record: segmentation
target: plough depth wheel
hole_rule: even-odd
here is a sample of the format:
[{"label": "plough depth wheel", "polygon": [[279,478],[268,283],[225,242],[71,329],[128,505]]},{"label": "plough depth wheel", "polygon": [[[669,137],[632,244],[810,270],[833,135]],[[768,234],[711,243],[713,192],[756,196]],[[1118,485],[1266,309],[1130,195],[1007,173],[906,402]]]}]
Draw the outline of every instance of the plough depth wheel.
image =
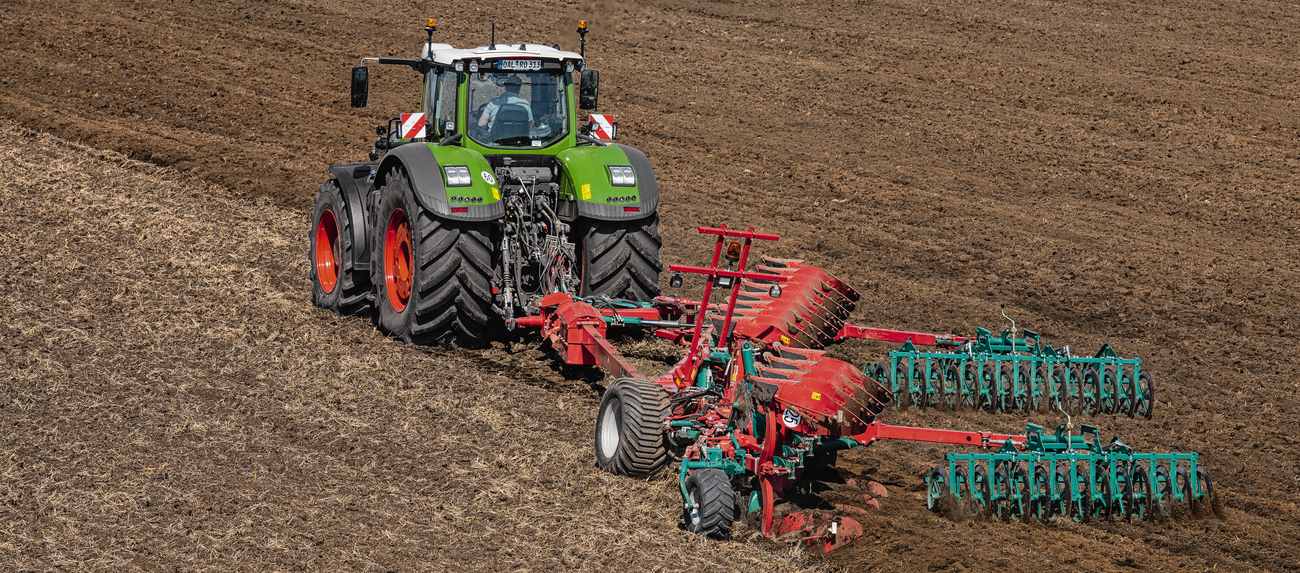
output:
[{"label": "plough depth wheel", "polygon": [[670,409],[668,398],[659,385],[642,378],[622,378],[614,382],[606,391],[602,399],[595,428],[595,447],[597,464],[600,469],[616,474],[640,477],[651,475],[663,467],[668,461],[662,425]]},{"label": "plough depth wheel", "polygon": [[684,520],[688,531],[718,539],[729,539],[736,516],[735,495],[726,472],[715,468],[706,468],[693,471],[686,477],[686,490],[693,508],[687,508]]}]

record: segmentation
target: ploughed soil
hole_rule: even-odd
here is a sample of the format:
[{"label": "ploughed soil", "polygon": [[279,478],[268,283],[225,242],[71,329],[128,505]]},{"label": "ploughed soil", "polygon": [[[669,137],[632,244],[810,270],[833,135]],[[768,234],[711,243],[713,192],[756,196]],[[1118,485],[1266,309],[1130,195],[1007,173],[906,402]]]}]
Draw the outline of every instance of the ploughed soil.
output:
[{"label": "ploughed soil", "polygon": [[[1300,356],[1297,246],[1300,156],[1300,11],[1285,2],[675,2],[453,2],[434,9],[401,3],[9,0],[0,9],[0,117],[0,176],[0,570],[800,570],[1300,570]],[[678,529],[678,496],[669,477],[637,482],[596,472],[589,444],[602,377],[592,370],[562,368],[532,339],[520,337],[481,351],[412,348],[385,340],[363,319],[335,317],[311,307],[305,260],[308,207],[328,163],[363,159],[376,123],[413,107],[417,86],[409,70],[375,67],[370,109],[347,108],[347,71],[361,56],[414,55],[426,16],[440,18],[439,41],[482,46],[494,21],[501,42],[546,41],[576,49],[575,20],[590,20],[591,63],[603,72],[602,110],[619,116],[621,140],[648,153],[660,179],[665,262],[704,263],[697,224],[751,225],[783,236],[762,253],[808,259],[863,291],[854,323],[959,334],[1005,326],[998,308],[1054,342],[1088,353],[1107,342],[1155,372],[1158,402],[1153,419],[1083,418],[1141,450],[1199,451],[1215,482],[1219,511],[1162,523],[1022,523],[950,519],[924,510],[921,476],[947,448],[887,442],[841,456],[841,469],[884,483],[892,494],[861,520],[867,537],[821,560],[755,539],[743,525],[732,542],[705,542]],[[914,410],[887,412],[888,423],[1016,433],[1029,421],[1054,427],[1063,416]],[[881,359],[892,346],[856,341],[838,351],[857,365]],[[650,371],[673,349],[630,339],[628,351]]]}]

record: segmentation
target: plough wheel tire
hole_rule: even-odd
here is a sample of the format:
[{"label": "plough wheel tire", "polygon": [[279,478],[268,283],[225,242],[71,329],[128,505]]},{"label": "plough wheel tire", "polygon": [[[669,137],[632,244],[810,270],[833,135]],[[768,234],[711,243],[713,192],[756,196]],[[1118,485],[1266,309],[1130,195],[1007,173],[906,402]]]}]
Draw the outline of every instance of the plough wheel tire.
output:
[{"label": "plough wheel tire", "polygon": [[1052,516],[1057,516],[1068,519],[1075,515],[1075,495],[1070,480],[1070,471],[1067,465],[1063,464],[1057,466],[1055,472],[1055,482],[1054,487],[1058,497],[1052,504],[1050,511]]},{"label": "plough wheel tire", "polygon": [[353,238],[353,223],[346,210],[337,180],[331,180],[321,185],[315,198],[308,255],[309,259],[309,273],[313,285],[312,300],[315,305],[341,315],[361,314],[370,310],[371,278],[368,273],[358,272],[355,267],[357,253]]},{"label": "plough wheel tire", "polygon": [[1138,397],[1135,401],[1135,414],[1140,415],[1147,419],[1151,419],[1155,403],[1155,396],[1154,383],[1150,374],[1146,371],[1139,371],[1137,387]]},{"label": "plough wheel tire", "polygon": [[694,470],[688,474],[685,484],[687,493],[696,508],[686,508],[684,518],[688,531],[715,539],[729,539],[736,516],[735,494],[726,473],[720,469],[712,468]]},{"label": "plough wheel tire", "polygon": [[1112,414],[1121,414],[1121,410],[1120,385],[1114,369],[1110,366],[1104,366],[1101,375],[1101,383],[1105,390],[1106,395],[1102,402],[1101,409],[1103,413]]},{"label": "plough wheel tire", "polygon": [[1033,465],[1032,489],[1033,493],[1027,503],[1030,515],[1039,520],[1045,520],[1052,516],[1048,471],[1043,465]]},{"label": "plough wheel tire", "polygon": [[1089,415],[1096,416],[1101,413],[1101,387],[1098,373],[1092,368],[1088,367],[1083,369],[1080,387],[1081,403],[1083,411]]},{"label": "plough wheel tire", "polygon": [[917,386],[917,390],[910,395],[911,405],[918,407],[925,408],[931,406],[932,393],[931,392],[930,381],[926,375],[924,361],[920,360],[913,360],[912,365],[912,380]]},{"label": "plough wheel tire", "polygon": [[1157,467],[1155,470],[1155,489],[1153,493],[1153,499],[1152,509],[1158,511],[1162,518],[1167,517],[1175,513],[1174,498],[1174,492],[1177,485],[1173,478],[1166,467]]},{"label": "plough wheel tire", "polygon": [[1071,391],[1079,387],[1079,373],[1078,369],[1062,365],[1060,368],[1058,384],[1058,404],[1065,412],[1073,414],[1078,412],[1081,406],[1082,401],[1080,397]]},{"label": "plough wheel tire", "polygon": [[1072,509],[1072,513],[1076,521],[1083,522],[1088,522],[1093,514],[1093,506],[1092,489],[1089,481],[1087,465],[1080,463],[1076,467],[1076,477],[1078,481],[1078,492],[1073,496],[1076,505]]},{"label": "plough wheel tire", "polygon": [[965,466],[957,465],[953,475],[954,484],[953,491],[955,491],[958,498],[966,502],[968,512],[972,517],[977,516],[981,513],[983,505],[975,499],[974,493],[974,488],[968,476]]},{"label": "plough wheel tire", "polygon": [[1198,465],[1196,472],[1199,487],[1202,493],[1201,497],[1197,499],[1198,509],[1208,515],[1213,510],[1214,492],[1213,483],[1207,470]]},{"label": "plough wheel tire", "polygon": [[1126,493],[1127,510],[1126,514],[1129,518],[1137,517],[1145,521],[1150,519],[1151,513],[1151,491],[1149,475],[1146,469],[1140,465],[1134,464],[1131,477],[1131,482]]},{"label": "plough wheel tire", "polygon": [[930,471],[927,487],[927,509],[936,513],[941,512],[940,501],[944,494],[950,491],[950,487],[947,472],[944,468],[936,466]]},{"label": "plough wheel tire", "polygon": [[423,209],[415,199],[405,174],[401,169],[394,169],[381,189],[377,213],[371,236],[372,253],[371,276],[375,287],[376,323],[380,330],[407,343],[425,345],[446,342],[469,348],[484,347],[494,336],[500,321],[492,310],[493,245],[484,229],[485,224],[445,220]]},{"label": "plough wheel tire", "polygon": [[970,495],[972,500],[978,502],[980,508],[992,511],[991,502],[992,502],[991,491],[991,476],[989,476],[985,467],[977,464],[974,468],[969,485],[970,489]]},{"label": "plough wheel tire", "polygon": [[909,370],[901,358],[894,370],[894,377],[897,387],[895,394],[899,407],[905,408],[914,405],[912,400],[911,383],[909,379]]},{"label": "plough wheel tire", "polygon": [[1175,482],[1182,495],[1182,505],[1180,509],[1187,514],[1195,514],[1197,511],[1197,501],[1194,496],[1188,471],[1185,467],[1179,466],[1175,472]]},{"label": "plough wheel tire", "polygon": [[1023,398],[1016,395],[1016,370],[1009,361],[1000,367],[1000,373],[1001,383],[999,384],[1001,399],[996,402],[999,412],[1006,412],[1015,409],[1023,409]]},{"label": "plough wheel tire", "polygon": [[[1098,493],[1101,499],[1099,504],[1094,507],[1094,515],[1109,521],[1119,507],[1112,495],[1113,492],[1109,475],[1109,468],[1099,463],[1095,468],[1095,477],[1097,481],[1097,487]],[[1123,469],[1122,467],[1117,470],[1117,474],[1122,474]]]},{"label": "plough wheel tire", "polygon": [[962,385],[960,381],[961,377],[961,370],[956,360],[951,360],[945,365],[943,377],[944,380],[941,404],[948,409],[955,409],[960,402]]},{"label": "plough wheel tire", "polygon": [[661,237],[658,230],[659,217],[656,213],[640,220],[604,221],[585,219],[579,221],[581,236],[582,281],[580,295],[585,296],[605,295],[616,298],[647,302],[660,294],[659,278],[662,267],[660,260]]},{"label": "plough wheel tire", "polygon": [[602,398],[595,429],[595,446],[597,465],[600,469],[615,474],[636,477],[650,476],[665,466],[668,458],[662,426],[664,418],[668,415],[670,407],[666,392],[656,383],[640,378],[621,378],[609,386]]},{"label": "plough wheel tire", "polygon": [[1049,393],[1048,386],[1047,368],[1045,364],[1041,364],[1034,368],[1027,364],[1022,364],[1021,368],[1022,374],[1029,382],[1028,393],[1029,409],[1036,412],[1041,411],[1047,395]]},{"label": "plough wheel tire", "polygon": [[1135,415],[1138,401],[1137,396],[1137,388],[1129,371],[1125,370],[1121,368],[1118,373],[1118,384],[1120,391],[1120,397],[1118,400],[1119,413],[1125,414],[1131,418]]},{"label": "plough wheel tire", "polygon": [[978,405],[977,384],[975,380],[975,371],[973,363],[962,361],[959,366],[960,376],[957,385],[957,394],[956,399],[959,406],[975,409]]}]

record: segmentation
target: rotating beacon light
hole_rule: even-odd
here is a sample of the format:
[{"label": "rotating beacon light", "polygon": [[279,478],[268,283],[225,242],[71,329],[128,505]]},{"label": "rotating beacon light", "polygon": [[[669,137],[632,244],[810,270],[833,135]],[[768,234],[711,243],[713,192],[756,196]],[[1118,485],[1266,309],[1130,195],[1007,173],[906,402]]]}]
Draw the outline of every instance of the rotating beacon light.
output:
[{"label": "rotating beacon light", "polygon": [[580,54],[585,60],[585,36],[588,32],[586,20],[580,20],[578,24],[578,29],[577,31],[580,36]]}]

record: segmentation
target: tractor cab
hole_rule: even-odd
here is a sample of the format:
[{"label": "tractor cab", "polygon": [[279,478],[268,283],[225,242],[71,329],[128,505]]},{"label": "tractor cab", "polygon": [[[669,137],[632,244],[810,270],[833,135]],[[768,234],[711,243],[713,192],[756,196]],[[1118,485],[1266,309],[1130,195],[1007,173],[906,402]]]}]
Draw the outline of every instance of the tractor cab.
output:
[{"label": "tractor cab", "polygon": [[484,154],[499,154],[522,149],[539,151],[552,147],[567,148],[576,145],[577,121],[574,90],[573,72],[585,68],[585,62],[579,54],[537,44],[493,45],[471,49],[455,49],[445,44],[428,44],[423,57],[434,64],[433,72],[426,76],[424,107],[426,115],[432,118],[436,136],[440,139],[459,133],[468,138],[462,145],[478,147]]}]

